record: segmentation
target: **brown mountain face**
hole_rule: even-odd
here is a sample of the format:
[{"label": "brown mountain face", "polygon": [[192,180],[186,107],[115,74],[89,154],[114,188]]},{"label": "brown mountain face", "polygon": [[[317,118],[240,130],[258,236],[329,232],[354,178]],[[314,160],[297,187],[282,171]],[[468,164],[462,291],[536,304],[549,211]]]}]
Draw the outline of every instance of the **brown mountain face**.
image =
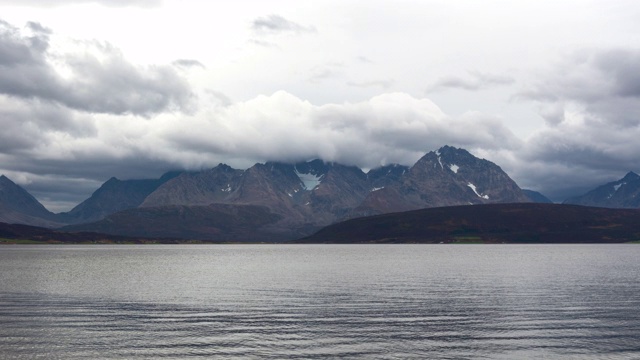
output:
[{"label": "brown mountain face", "polygon": [[[441,206],[530,201],[518,186],[496,165],[486,160],[476,158],[465,150],[446,146],[437,151],[426,154],[413,166],[390,165],[371,170],[366,175],[360,168],[315,160],[293,164],[271,162],[257,164],[246,170],[237,170],[223,164],[207,171],[178,173],[156,180],[109,180],[87,200],[69,213],[76,216],[71,219],[104,220],[73,227],[83,231],[97,231],[122,235],[147,236],[196,236],[200,239],[215,240],[230,240],[227,234],[234,234],[238,240],[255,240],[258,231],[263,238],[279,237],[284,240],[303,236],[332,223],[353,217]],[[214,226],[217,230],[190,231],[186,224],[202,228],[207,223],[218,224],[221,218],[230,226]],[[187,216],[195,216],[194,221],[187,220]],[[239,231],[232,231],[233,226],[239,226]],[[80,221],[69,221],[75,225]]]},{"label": "brown mountain face", "polygon": [[[224,205],[227,212],[235,207],[257,206],[268,211],[262,218],[269,218],[271,223],[250,225],[251,221],[238,219],[238,224],[243,223],[246,229],[253,228],[264,234],[277,234],[284,240],[308,234],[322,227],[347,218],[439,206],[529,201],[525,194],[498,166],[486,160],[479,159],[462,149],[444,147],[436,152],[428,153],[410,168],[398,165],[391,165],[372,170],[365,174],[360,168],[315,160],[296,164],[271,163],[257,164],[244,171],[222,165],[210,170],[194,173],[184,173],[164,183],[144,200],[140,208],[116,214],[100,224],[83,226],[82,230],[109,232],[117,230],[116,234],[141,236],[132,224],[144,228],[152,228],[158,224],[153,214],[161,214],[166,224],[174,212],[158,209],[165,208]],[[221,211],[201,211],[196,212],[203,222],[210,216],[209,222],[215,223]],[[199,234],[198,237],[211,236],[211,240],[221,240],[222,233],[213,232]],[[185,228],[178,232],[166,230],[174,237],[180,233],[196,235]],[[236,211],[233,216],[248,216],[246,211]],[[234,233],[249,236],[249,231]],[[127,221],[135,216],[136,222]],[[147,235],[159,236],[148,231]],[[122,233],[123,228],[130,229]]]},{"label": "brown mountain face", "polygon": [[211,170],[195,173],[185,173],[163,184],[142,203],[141,208],[179,205],[194,206],[216,204],[239,205],[256,205],[266,207],[273,213],[281,216],[278,226],[291,228],[293,230],[300,228],[317,228],[344,218],[347,213],[361,202],[369,191],[367,177],[359,168],[327,163],[317,160],[292,165],[272,162],[255,165],[245,171],[232,169],[224,164]]},{"label": "brown mountain face", "polygon": [[445,146],[437,151],[428,153],[419,160],[406,174],[384,188],[371,192],[361,205],[354,210],[353,215],[369,215],[434,207],[494,203],[530,202],[530,200],[517,185],[499,166],[487,160],[479,159],[462,149]]},{"label": "brown mountain face", "polygon": [[243,171],[234,169],[224,164],[220,164],[215,168],[198,172],[184,172],[162,184],[152,192],[141,202],[140,207],[151,207],[171,205],[206,205],[218,202],[225,202],[225,200],[234,190],[238,189]]}]

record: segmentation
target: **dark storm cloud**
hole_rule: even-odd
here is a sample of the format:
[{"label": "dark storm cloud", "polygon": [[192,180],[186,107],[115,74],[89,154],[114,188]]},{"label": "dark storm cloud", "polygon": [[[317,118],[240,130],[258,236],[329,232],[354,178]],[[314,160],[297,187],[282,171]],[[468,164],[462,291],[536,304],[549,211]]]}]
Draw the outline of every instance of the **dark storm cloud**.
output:
[{"label": "dark storm cloud", "polygon": [[[49,49],[49,31],[39,24],[30,23],[29,27],[34,33],[33,37],[24,35],[16,27],[0,20],[0,93],[27,99],[39,99],[56,103],[78,110],[99,113],[148,115],[169,110],[188,110],[192,96],[188,83],[170,66],[159,66],[137,67],[127,61],[119,50],[108,44],[96,42],[86,42],[82,44],[85,51],[81,53],[52,54]],[[60,73],[59,67],[64,68],[65,76]]]},{"label": "dark storm cloud", "polygon": [[75,114],[68,109],[49,102],[41,102],[37,100],[12,100],[5,96],[0,95],[0,124],[2,124],[2,131],[0,131],[0,153],[13,154],[24,152],[46,142],[46,134],[54,132],[65,133],[74,138],[80,138],[96,135],[96,129],[93,121],[80,114]]},{"label": "dark storm cloud", "polygon": [[259,34],[280,33],[312,33],[317,31],[313,26],[306,27],[292,21],[286,19],[279,15],[272,14],[266,17],[260,17],[253,20],[251,27],[253,31]]},{"label": "dark storm cloud", "polygon": [[603,52],[595,55],[593,61],[596,67],[604,76],[609,77],[612,81],[611,89],[614,96],[628,97],[632,97],[636,98],[640,97],[640,50],[634,50],[616,49]]},{"label": "dark storm cloud", "polygon": [[530,88],[518,94],[518,98],[538,101],[541,116],[545,119],[547,126],[532,135],[518,155],[522,165],[515,169],[516,176],[536,184],[558,200],[579,194],[576,189],[590,189],[598,185],[621,178],[628,171],[640,171],[640,159],[637,155],[640,151],[640,99],[640,50],[626,49],[582,50],[566,58],[552,69],[539,75],[536,83]]},{"label": "dark storm cloud", "polygon": [[429,91],[433,91],[442,90],[450,88],[455,89],[461,89],[469,91],[476,91],[495,86],[514,84],[514,79],[508,76],[503,75],[474,72],[469,72],[470,77],[464,77],[454,76],[444,77],[438,80],[426,90]]}]

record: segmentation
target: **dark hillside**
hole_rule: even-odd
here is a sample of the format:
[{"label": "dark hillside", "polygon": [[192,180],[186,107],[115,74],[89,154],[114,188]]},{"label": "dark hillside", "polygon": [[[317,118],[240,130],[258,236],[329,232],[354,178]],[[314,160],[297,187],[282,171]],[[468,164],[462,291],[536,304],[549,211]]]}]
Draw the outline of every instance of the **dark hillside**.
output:
[{"label": "dark hillside", "polygon": [[526,203],[514,204],[491,204],[434,208],[353,219],[329,226],[310,236],[296,241],[302,243],[451,243],[462,242],[511,243],[611,243],[640,241],[640,210],[596,208],[570,205]]}]

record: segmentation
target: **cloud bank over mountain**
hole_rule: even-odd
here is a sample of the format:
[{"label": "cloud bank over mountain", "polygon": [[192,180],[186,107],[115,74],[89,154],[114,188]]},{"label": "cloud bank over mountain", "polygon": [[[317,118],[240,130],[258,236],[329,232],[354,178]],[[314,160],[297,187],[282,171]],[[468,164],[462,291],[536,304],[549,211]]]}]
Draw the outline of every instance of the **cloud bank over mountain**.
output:
[{"label": "cloud bank over mountain", "polygon": [[[457,7],[437,2],[407,2],[402,9],[389,10],[390,2],[376,2],[365,11],[352,2],[340,7],[314,5],[309,11],[290,12],[286,1],[279,5],[248,2],[225,10],[192,2],[84,1],[50,2],[5,2],[0,7],[0,133],[0,172],[22,185],[53,210],[64,210],[78,203],[112,175],[123,179],[156,177],[168,169],[204,169],[224,162],[239,168],[266,161],[297,161],[315,158],[368,168],[391,163],[412,164],[423,154],[446,144],[465,148],[500,165],[520,186],[537,190],[557,201],[639,169],[640,103],[640,42],[626,35],[640,29],[628,14],[640,8],[633,2],[620,2],[616,8],[593,4],[567,12],[570,3],[553,5],[527,1],[520,7],[503,3]],[[89,28],[81,17],[67,17],[69,9],[88,16],[97,13],[112,25],[114,39],[97,37],[103,19],[94,17]],[[617,20],[609,27],[598,19],[602,12]],[[531,30],[541,25],[556,29],[555,33]],[[444,19],[455,19],[459,25],[453,29]],[[556,19],[542,14],[566,14]],[[140,28],[140,16],[145,16],[145,27]],[[573,28],[559,26],[567,21]]]}]

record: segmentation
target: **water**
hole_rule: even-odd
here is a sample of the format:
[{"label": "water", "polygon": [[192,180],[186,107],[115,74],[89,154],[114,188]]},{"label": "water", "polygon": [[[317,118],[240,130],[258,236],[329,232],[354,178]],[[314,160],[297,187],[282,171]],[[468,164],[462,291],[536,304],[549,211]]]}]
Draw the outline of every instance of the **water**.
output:
[{"label": "water", "polygon": [[0,246],[0,359],[86,359],[227,358],[258,359],[281,358],[488,359],[564,358],[574,359],[640,359],[640,245],[271,245],[177,246]]}]

